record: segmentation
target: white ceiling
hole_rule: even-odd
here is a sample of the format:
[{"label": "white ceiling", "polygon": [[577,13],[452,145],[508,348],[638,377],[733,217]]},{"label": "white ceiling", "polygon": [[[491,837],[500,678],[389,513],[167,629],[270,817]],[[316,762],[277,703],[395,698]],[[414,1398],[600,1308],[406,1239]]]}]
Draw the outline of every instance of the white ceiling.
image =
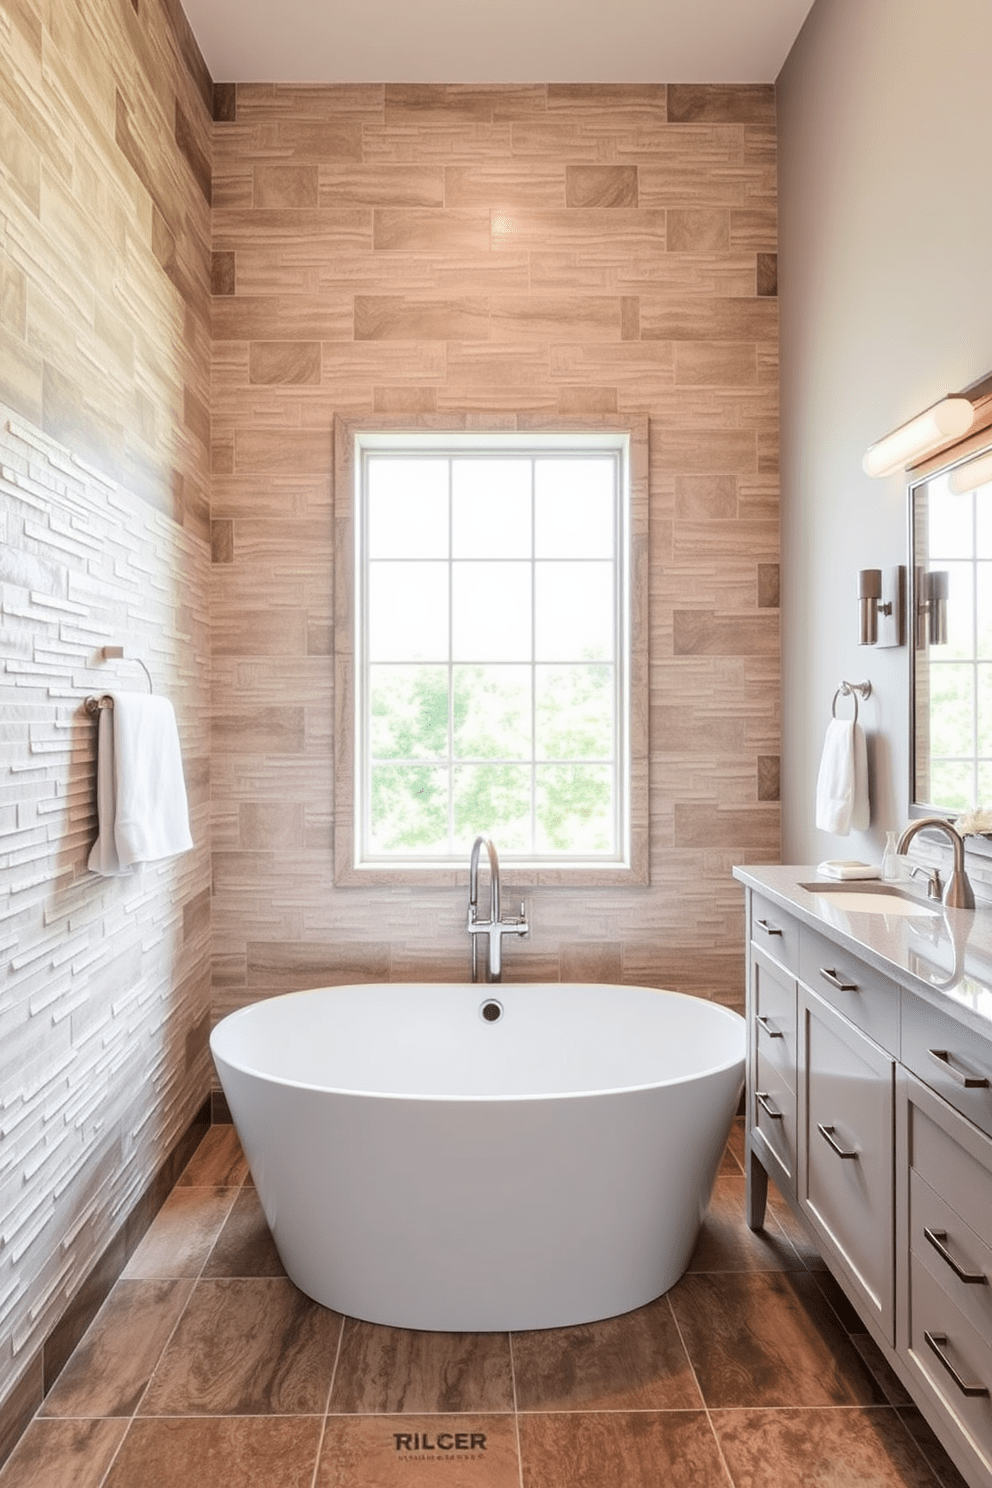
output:
[{"label": "white ceiling", "polygon": [[214,81],[325,82],[774,82],[814,0],[183,0],[186,11]]}]

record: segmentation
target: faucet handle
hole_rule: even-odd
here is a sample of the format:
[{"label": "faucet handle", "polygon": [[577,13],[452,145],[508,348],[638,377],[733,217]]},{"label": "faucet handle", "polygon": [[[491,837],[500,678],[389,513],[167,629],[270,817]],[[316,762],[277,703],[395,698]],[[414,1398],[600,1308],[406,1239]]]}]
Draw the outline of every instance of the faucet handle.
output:
[{"label": "faucet handle", "polygon": [[529,934],[529,927],[526,915],[526,905],[524,900],[520,900],[520,909],[518,921],[518,935],[523,936]]}]

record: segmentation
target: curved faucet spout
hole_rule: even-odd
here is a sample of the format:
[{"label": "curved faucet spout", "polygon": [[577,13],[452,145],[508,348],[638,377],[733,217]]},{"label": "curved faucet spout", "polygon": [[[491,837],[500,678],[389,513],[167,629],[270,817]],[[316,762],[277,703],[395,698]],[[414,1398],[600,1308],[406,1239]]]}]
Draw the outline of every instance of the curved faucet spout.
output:
[{"label": "curved faucet spout", "polygon": [[949,821],[938,817],[925,817],[910,823],[901,835],[896,849],[897,855],[901,855],[918,832],[927,828],[937,828],[944,832],[950,840],[953,850],[953,869],[943,893],[943,904],[947,907],[973,909],[975,905],[974,893],[965,869],[965,847],[963,837]]},{"label": "curved faucet spout", "polygon": [[[472,945],[471,971],[473,983],[479,980],[478,950],[478,937],[483,934],[487,939],[486,981],[500,982],[502,974],[502,938],[504,934],[526,935],[529,930],[522,902],[520,916],[504,918],[501,912],[501,894],[499,860],[495,845],[488,836],[481,834],[474,841],[470,855],[469,876],[468,930]],[[488,919],[480,920],[478,912],[478,881],[480,856],[483,845],[487,850],[490,873],[490,902]]]}]

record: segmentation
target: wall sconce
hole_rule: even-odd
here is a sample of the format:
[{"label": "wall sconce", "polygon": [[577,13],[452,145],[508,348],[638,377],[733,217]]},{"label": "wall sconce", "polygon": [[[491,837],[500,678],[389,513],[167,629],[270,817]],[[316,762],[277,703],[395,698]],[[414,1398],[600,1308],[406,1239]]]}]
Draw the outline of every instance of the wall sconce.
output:
[{"label": "wall sconce", "polygon": [[863,469],[870,477],[883,477],[909,467],[949,441],[962,437],[971,428],[975,415],[974,406],[968,398],[949,396],[871,445],[863,457]]},{"label": "wall sconce", "polygon": [[921,650],[928,646],[947,644],[947,608],[949,585],[949,575],[947,571],[929,571],[919,568],[916,572],[918,601],[916,619],[916,649]]},{"label": "wall sconce", "polygon": [[884,569],[865,569],[858,572],[859,626],[859,644],[886,647],[902,645],[902,626],[904,571],[902,565]]}]

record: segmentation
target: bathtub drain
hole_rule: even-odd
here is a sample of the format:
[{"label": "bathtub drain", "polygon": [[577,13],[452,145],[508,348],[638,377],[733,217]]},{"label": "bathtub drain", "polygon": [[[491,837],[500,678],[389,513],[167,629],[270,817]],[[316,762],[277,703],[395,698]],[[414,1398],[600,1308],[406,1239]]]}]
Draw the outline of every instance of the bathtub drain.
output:
[{"label": "bathtub drain", "polygon": [[481,1005],[480,1010],[481,1017],[488,1022],[494,1022],[500,1019],[503,1014],[503,1006],[499,1001],[493,1000],[488,1000]]}]

